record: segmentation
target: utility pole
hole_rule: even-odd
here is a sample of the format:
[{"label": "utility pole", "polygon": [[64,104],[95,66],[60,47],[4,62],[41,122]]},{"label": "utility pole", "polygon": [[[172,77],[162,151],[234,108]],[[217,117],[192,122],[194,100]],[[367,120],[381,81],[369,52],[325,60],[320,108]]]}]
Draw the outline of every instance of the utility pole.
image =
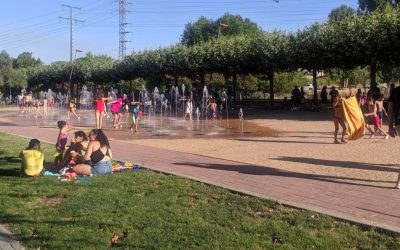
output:
[{"label": "utility pole", "polygon": [[122,60],[126,55],[126,43],[128,42],[126,39],[126,34],[129,33],[125,29],[128,23],[126,21],[126,13],[130,12],[126,10],[126,5],[130,2],[127,0],[116,0],[119,4],[119,59]]},{"label": "utility pole", "polygon": [[63,17],[59,17],[60,19],[64,19],[69,21],[70,25],[70,63],[72,63],[73,59],[73,24],[79,22],[83,23],[84,21],[76,19],[73,18],[73,10],[81,10],[81,8],[76,7],[68,5],[63,4],[62,6],[70,9],[70,16],[69,18]]}]

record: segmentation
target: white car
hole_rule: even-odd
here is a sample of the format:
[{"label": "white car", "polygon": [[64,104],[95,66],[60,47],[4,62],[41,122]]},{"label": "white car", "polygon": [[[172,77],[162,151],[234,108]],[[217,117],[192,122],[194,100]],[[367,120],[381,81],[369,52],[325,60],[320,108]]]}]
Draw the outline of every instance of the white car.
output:
[{"label": "white car", "polygon": [[313,84],[309,83],[311,84],[305,84],[307,85],[303,86],[304,91],[312,91],[314,89]]}]

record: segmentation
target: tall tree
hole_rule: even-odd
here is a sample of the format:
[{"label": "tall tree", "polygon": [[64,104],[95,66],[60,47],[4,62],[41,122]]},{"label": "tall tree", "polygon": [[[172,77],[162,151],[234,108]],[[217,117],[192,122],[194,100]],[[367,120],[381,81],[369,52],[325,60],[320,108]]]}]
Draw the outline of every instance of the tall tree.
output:
[{"label": "tall tree", "polygon": [[379,7],[384,5],[387,4],[394,6],[396,6],[400,1],[398,0],[358,0],[360,10],[367,12],[371,12],[374,11],[379,8]]},{"label": "tall tree", "polygon": [[181,38],[181,43],[185,45],[191,46],[197,44],[208,41],[208,40],[217,38],[218,35],[225,36],[232,36],[242,34],[248,34],[261,33],[263,32],[259,26],[247,18],[243,19],[240,15],[234,15],[227,13],[221,17],[216,20],[208,19],[204,17],[200,17],[196,22],[186,24],[184,31]]},{"label": "tall tree", "polygon": [[7,84],[8,86],[8,79],[10,75],[11,69],[12,71],[12,59],[6,51],[2,50],[0,53],[0,81],[1,85]]},{"label": "tall tree", "polygon": [[34,67],[42,64],[41,60],[33,57],[31,52],[23,52],[14,60],[13,61],[13,67],[16,68],[25,68]]},{"label": "tall tree", "polygon": [[350,16],[354,16],[356,13],[356,11],[352,8],[348,6],[344,5],[341,5],[341,6],[332,10],[328,16],[328,20],[332,22],[337,22],[341,21]]}]

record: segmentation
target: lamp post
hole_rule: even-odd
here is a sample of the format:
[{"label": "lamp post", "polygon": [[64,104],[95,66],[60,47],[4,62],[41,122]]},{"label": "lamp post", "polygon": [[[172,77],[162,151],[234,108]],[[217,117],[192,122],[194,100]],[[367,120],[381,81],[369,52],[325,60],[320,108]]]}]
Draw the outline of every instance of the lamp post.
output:
[{"label": "lamp post", "polygon": [[70,95],[71,94],[70,98],[72,99],[73,93],[74,95],[73,91],[74,89],[72,85],[71,84],[72,76],[74,67],[72,66],[74,66],[74,62],[76,57],[77,52],[84,52],[81,50],[76,49],[74,55],[74,57],[71,63],[71,70],[70,74],[69,79]]},{"label": "lamp post", "polygon": [[221,28],[225,28],[223,29],[228,28],[231,27],[227,24],[223,23],[219,23],[218,32],[217,40],[218,38],[219,40],[221,29]]}]

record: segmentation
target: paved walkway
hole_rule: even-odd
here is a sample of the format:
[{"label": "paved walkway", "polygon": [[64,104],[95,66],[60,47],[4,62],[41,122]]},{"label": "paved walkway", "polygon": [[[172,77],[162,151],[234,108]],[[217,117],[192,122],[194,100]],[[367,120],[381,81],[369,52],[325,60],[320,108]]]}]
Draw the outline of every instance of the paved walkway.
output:
[{"label": "paved walkway", "polygon": [[[141,164],[147,168],[189,178],[195,180],[223,187],[248,194],[281,202],[285,204],[326,214],[347,220],[379,227],[394,231],[400,232],[400,191],[390,188],[334,182],[321,176],[290,172],[274,168],[254,165],[191,154],[138,145],[126,142],[113,140],[111,145],[115,159],[132,161]],[[27,137],[35,137],[43,141],[53,143],[58,134],[55,129],[27,127],[4,124],[0,126],[0,131]]]},{"label": "paved walkway", "polygon": [[0,250],[7,250],[24,249],[21,244],[13,239],[11,232],[2,226],[0,224]]}]

